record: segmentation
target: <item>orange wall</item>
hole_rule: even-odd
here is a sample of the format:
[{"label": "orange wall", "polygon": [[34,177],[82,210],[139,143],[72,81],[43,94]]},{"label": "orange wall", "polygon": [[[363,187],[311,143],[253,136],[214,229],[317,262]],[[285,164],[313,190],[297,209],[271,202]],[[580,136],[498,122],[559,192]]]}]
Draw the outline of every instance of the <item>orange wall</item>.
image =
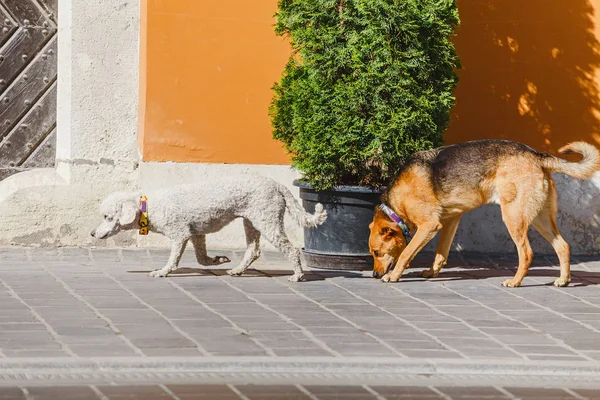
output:
[{"label": "orange wall", "polygon": [[[223,0],[218,2],[191,0],[142,0],[142,23],[140,109],[140,147],[144,161],[285,164],[289,161],[280,144],[271,139],[271,128],[267,111],[272,94],[270,88],[279,77],[289,55],[287,43],[272,32],[277,0]],[[600,144],[600,95],[598,91],[600,59],[600,15],[593,10],[600,0],[458,0],[462,24],[455,41],[463,66],[450,128],[445,136],[446,144],[481,138],[505,138],[527,143],[538,149],[553,152],[568,141],[582,139]]]},{"label": "orange wall", "polygon": [[274,13],[277,7],[277,0],[250,1],[246,0],[146,0],[141,3],[142,11],[140,130],[139,142],[144,161],[214,162],[270,164],[288,164],[288,159],[280,144],[272,139],[270,121],[267,113],[271,97],[271,87],[278,79],[289,56],[289,47],[283,39],[276,37],[273,31]]},{"label": "orange wall", "polygon": [[600,96],[598,90],[600,59],[600,14],[593,11],[600,6],[600,0],[458,0],[462,23],[455,41],[463,67],[459,74],[460,80],[456,93],[457,103],[453,111],[451,126],[444,137],[447,143],[483,138],[503,138],[524,142],[540,150],[554,152],[568,141],[586,140],[600,145],[600,123],[599,118]]}]

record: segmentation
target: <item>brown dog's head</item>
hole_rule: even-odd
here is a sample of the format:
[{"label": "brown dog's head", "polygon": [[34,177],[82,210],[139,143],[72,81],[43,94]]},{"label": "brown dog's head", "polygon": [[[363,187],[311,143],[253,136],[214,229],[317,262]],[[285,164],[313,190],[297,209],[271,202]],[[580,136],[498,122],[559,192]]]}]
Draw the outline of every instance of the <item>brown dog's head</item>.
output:
[{"label": "brown dog's head", "polygon": [[369,244],[370,252],[374,258],[373,277],[379,278],[386,274],[395,263],[406,246],[406,240],[403,235],[402,231],[398,224],[392,220],[377,206],[375,212],[373,221],[369,226],[370,231]]}]

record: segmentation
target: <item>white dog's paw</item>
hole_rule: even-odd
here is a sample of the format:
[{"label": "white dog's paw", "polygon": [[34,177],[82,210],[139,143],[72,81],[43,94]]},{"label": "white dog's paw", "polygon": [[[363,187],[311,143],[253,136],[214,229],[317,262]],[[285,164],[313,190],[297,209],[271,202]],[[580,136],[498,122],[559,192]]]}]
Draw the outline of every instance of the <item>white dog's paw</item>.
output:
[{"label": "white dog's paw", "polygon": [[236,268],[225,271],[231,276],[240,276],[242,275],[244,271],[240,269]]},{"label": "white dog's paw", "polygon": [[228,257],[224,256],[216,256],[212,258],[212,264],[214,265],[218,265],[231,262],[231,261]]},{"label": "white dog's paw", "polygon": [[293,282],[300,282],[305,280],[304,275],[305,274],[294,274],[288,278],[288,281]]},{"label": "white dog's paw", "polygon": [[165,272],[161,269],[156,269],[158,270],[151,271],[149,274],[150,277],[166,277],[168,274],[168,272]]}]

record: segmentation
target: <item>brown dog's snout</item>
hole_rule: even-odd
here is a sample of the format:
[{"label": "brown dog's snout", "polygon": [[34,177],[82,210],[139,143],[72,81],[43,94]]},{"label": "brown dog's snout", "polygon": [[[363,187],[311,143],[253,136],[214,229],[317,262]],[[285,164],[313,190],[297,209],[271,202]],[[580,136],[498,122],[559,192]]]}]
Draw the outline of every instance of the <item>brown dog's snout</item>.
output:
[{"label": "brown dog's snout", "polygon": [[374,270],[372,274],[373,278],[380,278],[380,276],[379,272],[378,272]]}]

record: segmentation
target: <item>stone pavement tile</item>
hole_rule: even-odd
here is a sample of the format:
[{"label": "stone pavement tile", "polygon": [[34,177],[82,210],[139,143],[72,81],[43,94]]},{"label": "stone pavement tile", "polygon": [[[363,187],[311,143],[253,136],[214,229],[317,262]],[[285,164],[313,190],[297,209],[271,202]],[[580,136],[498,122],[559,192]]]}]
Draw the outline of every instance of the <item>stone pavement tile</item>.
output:
[{"label": "stone pavement tile", "polygon": [[409,386],[396,387],[392,386],[370,386],[374,391],[385,398],[389,400],[412,399],[443,399],[437,392],[427,387]]},{"label": "stone pavement tile", "polygon": [[490,359],[497,358],[524,359],[521,355],[509,349],[501,348],[462,348],[458,350],[465,356],[469,358],[478,359],[483,359],[481,358]]},{"label": "stone pavement tile", "polygon": [[182,338],[183,336],[176,331],[167,321],[156,321],[158,322],[151,323],[145,322],[137,324],[116,324],[120,332],[129,338],[134,339],[159,338]]},{"label": "stone pavement tile", "polygon": [[52,341],[47,341],[41,342],[34,340],[30,340],[28,341],[0,341],[0,348],[9,349],[13,351],[24,350],[31,350],[29,351],[38,350],[59,350],[64,349],[62,345],[56,342]]},{"label": "stone pavement tile", "polygon": [[334,327],[343,328],[354,327],[351,323],[338,318],[332,315],[325,319],[317,319],[309,316],[307,317],[299,317],[293,318],[294,322],[310,330],[316,327],[325,327],[330,328]]},{"label": "stone pavement tile", "polygon": [[121,262],[121,257],[119,249],[103,249],[99,248],[93,249],[93,247],[90,251],[90,255],[93,260],[97,262]]},{"label": "stone pavement tile", "polygon": [[504,389],[520,399],[525,400],[543,399],[556,400],[562,399],[567,400],[573,400],[578,398],[570,394],[563,389],[547,388],[521,388],[523,387],[515,388],[505,387]]},{"label": "stone pavement tile", "polygon": [[236,355],[266,355],[266,351],[248,337],[240,335],[236,337],[224,338],[207,337],[198,340],[206,351],[215,356]]},{"label": "stone pavement tile", "polygon": [[[308,338],[304,339],[289,338],[287,339],[276,339],[272,340],[258,339],[261,344],[266,347],[274,350],[279,349],[288,349],[292,348],[296,349],[300,348],[310,350],[322,349],[318,344]],[[326,341],[323,342],[327,343]]]},{"label": "stone pavement tile", "polygon": [[583,351],[582,353],[594,360],[600,361],[600,351]]},{"label": "stone pavement tile", "polygon": [[590,361],[580,356],[558,355],[527,355],[527,358],[531,360],[548,361]]},{"label": "stone pavement tile", "polygon": [[85,318],[93,319],[97,318],[96,314],[90,309],[86,307],[51,306],[45,307],[40,306],[38,307],[33,307],[33,310],[41,316],[44,320],[69,319],[87,319]]},{"label": "stone pavement tile", "polygon": [[[435,335],[435,337],[439,339],[448,338],[472,338],[476,339],[487,338],[487,337],[477,330],[468,327],[464,329],[437,330],[435,331],[429,331],[429,333]],[[427,338],[424,334],[420,333],[420,338]]]},{"label": "stone pavement tile", "polygon": [[466,349],[495,349],[502,348],[502,345],[495,341],[487,338],[478,338],[446,337],[447,338],[440,339],[443,343],[451,347],[459,350]]},{"label": "stone pavement tile", "polygon": [[405,350],[447,350],[447,347],[446,347],[432,339],[426,340],[404,340],[400,339],[396,340],[388,340],[390,339],[384,341],[394,348],[399,350],[402,352]]},{"label": "stone pavement tile", "polygon": [[385,341],[390,340],[397,340],[400,338],[407,340],[414,340],[418,341],[423,340],[431,340],[431,336],[438,337],[438,333],[442,331],[435,332],[435,335],[429,335],[427,334],[412,328],[388,329],[378,329],[376,330],[369,327],[365,327],[362,331],[368,332],[376,337]]},{"label": "stone pavement tile", "polygon": [[141,349],[150,348],[197,348],[196,344],[188,339],[180,336],[176,336],[172,337],[155,337],[151,338],[131,339],[132,344],[137,347]]},{"label": "stone pavement tile", "polygon": [[502,334],[496,334],[493,330],[487,332],[494,338],[499,341],[505,344],[512,345],[543,345],[552,346],[557,345],[557,340],[551,339],[544,335],[531,330],[523,330],[518,334],[510,334],[506,335]]},{"label": "stone pavement tile", "polygon": [[330,348],[344,356],[348,357],[365,356],[397,356],[392,350],[378,343],[337,343],[329,342],[327,344]]},{"label": "stone pavement tile", "polygon": [[36,322],[32,323],[22,323],[19,322],[15,323],[6,323],[0,324],[0,332],[20,332],[41,331],[46,331],[46,327],[44,324]]},{"label": "stone pavement tile", "polygon": [[113,357],[120,356],[118,357],[130,356],[134,357],[139,356],[134,350],[123,343],[118,345],[112,344],[108,345],[92,344],[86,344],[70,345],[69,347],[78,357]]},{"label": "stone pavement tile", "polygon": [[26,398],[24,393],[22,389],[17,387],[0,387],[0,399],[5,400],[25,400]]},{"label": "stone pavement tile", "polygon": [[263,319],[270,318],[278,318],[277,314],[272,311],[257,304],[247,303],[241,306],[233,305],[218,306],[216,305],[212,307],[215,310],[220,314],[228,315],[226,317],[233,319],[233,317],[244,318],[250,319],[251,318]]},{"label": "stone pavement tile", "polygon": [[559,354],[564,355],[575,355],[577,354],[563,347],[557,345],[551,346],[553,345],[510,345],[511,348],[519,353],[529,355],[555,355]]},{"label": "stone pavement tile", "polygon": [[445,394],[449,396],[453,399],[473,399],[479,400],[492,399],[509,398],[504,393],[492,387],[442,387],[436,386],[436,389]]},{"label": "stone pavement tile", "polygon": [[586,398],[590,400],[600,400],[600,390],[596,389],[573,389],[573,392],[584,398]]},{"label": "stone pavement tile", "polygon": [[418,322],[413,324],[418,328],[433,334],[437,331],[444,330],[467,330],[471,328],[469,326],[461,322]]},{"label": "stone pavement tile", "polygon": [[339,400],[343,399],[356,400],[375,400],[376,396],[362,387],[358,386],[325,386],[303,385],[306,390],[320,400]]},{"label": "stone pavement tile", "polygon": [[292,400],[308,400],[311,398],[295,386],[289,385],[272,385],[267,386],[263,385],[248,385],[236,385],[233,387],[250,400],[277,400],[281,399]]},{"label": "stone pavement tile", "polygon": [[236,335],[240,333],[239,330],[235,329],[231,323],[219,317],[195,320],[172,320],[171,322],[181,330],[192,336],[201,335],[205,334],[207,331],[212,330],[224,335]]},{"label": "stone pavement tile", "polygon": [[66,400],[99,399],[99,397],[90,387],[84,386],[70,386],[68,387],[27,387],[28,395],[28,400]]},{"label": "stone pavement tile", "polygon": [[111,400],[170,400],[174,398],[159,386],[141,386],[97,386],[97,389],[106,397]]},{"label": "stone pavement tile", "polygon": [[433,358],[431,359],[440,358],[448,358],[465,359],[462,355],[454,351],[448,350],[406,350],[402,349],[401,353],[408,357],[413,358]]},{"label": "stone pavement tile", "polygon": [[195,348],[143,348],[143,352],[145,356],[152,357],[200,357],[204,355],[199,349]]},{"label": "stone pavement tile", "polygon": [[331,353],[323,349],[317,348],[306,349],[304,348],[286,348],[282,349],[273,349],[274,355],[280,357],[296,357],[300,356],[305,357],[322,357],[331,356]]},{"label": "stone pavement tile", "polygon": [[235,392],[225,385],[188,385],[177,384],[173,385],[167,385],[167,389],[169,390],[181,400],[239,400],[241,399]]},{"label": "stone pavement tile", "polygon": [[[18,350],[13,350],[3,349],[3,353],[4,353],[6,357],[21,358],[28,358],[33,357],[37,358],[52,357],[67,357],[71,355],[64,350],[42,350],[44,349],[36,350],[30,350],[26,349]],[[0,399],[2,398],[0,395]]]}]

